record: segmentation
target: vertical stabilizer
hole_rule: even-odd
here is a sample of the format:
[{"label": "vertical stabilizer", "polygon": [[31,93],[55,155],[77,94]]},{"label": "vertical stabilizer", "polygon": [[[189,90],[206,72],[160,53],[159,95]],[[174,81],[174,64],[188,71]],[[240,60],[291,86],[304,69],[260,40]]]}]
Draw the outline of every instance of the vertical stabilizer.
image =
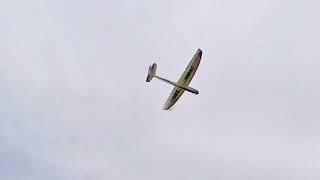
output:
[{"label": "vertical stabilizer", "polygon": [[155,75],[156,73],[157,68],[157,64],[155,63],[153,63],[153,64],[149,66],[148,73],[147,77],[146,82],[150,82]]}]

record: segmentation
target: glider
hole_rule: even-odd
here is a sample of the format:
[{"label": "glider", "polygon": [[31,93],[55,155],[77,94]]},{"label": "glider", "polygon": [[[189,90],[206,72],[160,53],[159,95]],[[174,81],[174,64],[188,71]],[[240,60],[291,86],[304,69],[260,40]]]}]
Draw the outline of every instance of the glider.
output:
[{"label": "glider", "polygon": [[146,82],[150,82],[152,79],[154,77],[165,82],[175,86],[171,92],[163,108],[163,110],[169,110],[178,100],[184,92],[185,91],[187,91],[194,94],[199,94],[199,91],[191,87],[189,87],[189,85],[197,70],[201,60],[202,55],[202,51],[203,50],[199,49],[197,51],[185,69],[179,80],[176,83],[166,79],[157,75],[156,76],[157,64],[155,63],[149,66],[148,73],[146,80]]}]

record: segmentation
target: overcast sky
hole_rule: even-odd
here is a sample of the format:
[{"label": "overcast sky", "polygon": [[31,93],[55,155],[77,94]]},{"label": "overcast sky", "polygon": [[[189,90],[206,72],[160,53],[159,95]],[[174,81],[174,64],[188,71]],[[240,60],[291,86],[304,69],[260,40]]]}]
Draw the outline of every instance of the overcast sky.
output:
[{"label": "overcast sky", "polygon": [[[1,0],[0,8],[0,180],[68,180],[72,179],[89,180],[195,180],[320,180],[320,49],[320,0],[193,0],[163,0],[159,1],[135,0],[90,0]],[[159,81],[145,82],[148,65],[157,61],[159,74],[176,81],[198,48],[203,50],[202,62],[190,85],[201,92],[196,96],[186,92],[177,103],[172,111],[161,110],[173,87]]]}]

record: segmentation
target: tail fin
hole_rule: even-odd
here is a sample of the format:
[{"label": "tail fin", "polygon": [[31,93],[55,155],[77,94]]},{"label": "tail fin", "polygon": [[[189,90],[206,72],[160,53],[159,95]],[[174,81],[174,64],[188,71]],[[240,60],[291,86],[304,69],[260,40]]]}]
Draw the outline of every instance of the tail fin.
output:
[{"label": "tail fin", "polygon": [[153,64],[149,66],[148,73],[147,77],[146,82],[150,82],[155,75],[157,69],[157,65],[158,64],[154,63]]}]

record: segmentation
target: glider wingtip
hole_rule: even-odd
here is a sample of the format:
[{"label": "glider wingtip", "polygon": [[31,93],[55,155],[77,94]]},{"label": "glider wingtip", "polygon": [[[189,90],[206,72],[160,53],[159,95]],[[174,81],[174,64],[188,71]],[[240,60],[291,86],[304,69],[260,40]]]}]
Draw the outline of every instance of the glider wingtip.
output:
[{"label": "glider wingtip", "polygon": [[202,56],[202,50],[199,48],[197,52],[200,57]]},{"label": "glider wingtip", "polygon": [[164,110],[168,110],[170,108],[165,105],[162,109]]},{"label": "glider wingtip", "polygon": [[172,111],[173,109],[173,107],[163,107],[163,110],[168,111]]},{"label": "glider wingtip", "polygon": [[169,103],[166,103],[163,107],[162,109],[165,110],[170,110],[171,107]]}]

